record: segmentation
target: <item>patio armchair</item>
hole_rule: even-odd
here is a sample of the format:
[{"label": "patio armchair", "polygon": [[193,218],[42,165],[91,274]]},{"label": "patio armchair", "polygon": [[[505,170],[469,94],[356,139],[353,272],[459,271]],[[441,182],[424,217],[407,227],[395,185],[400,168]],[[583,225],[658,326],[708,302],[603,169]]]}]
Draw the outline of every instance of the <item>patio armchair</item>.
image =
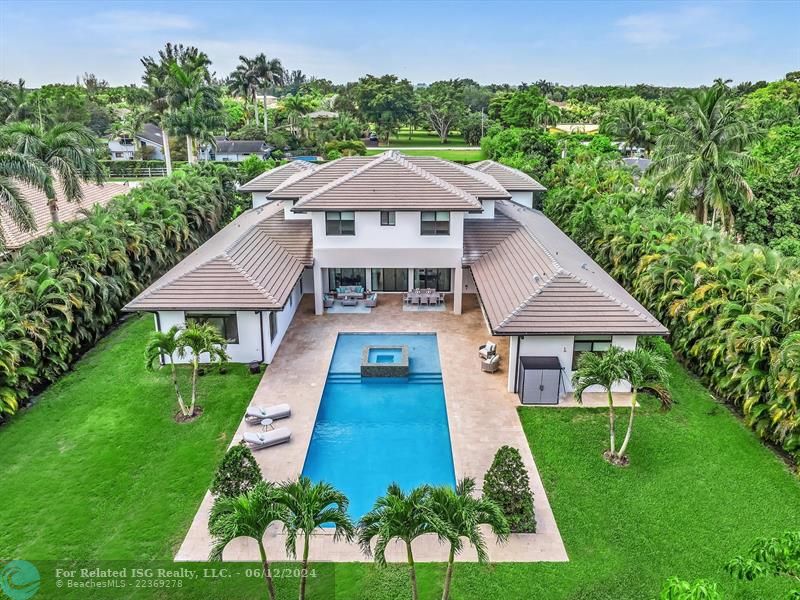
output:
[{"label": "patio armchair", "polygon": [[408,292],[404,292],[402,296],[403,302],[405,304],[409,304],[410,302],[410,295]]},{"label": "patio armchair", "polygon": [[488,341],[479,347],[479,357],[486,360],[497,354],[496,353],[496,344],[490,341]]},{"label": "patio armchair", "polygon": [[324,308],[332,308],[334,305],[334,296],[330,294],[324,294],[323,300],[323,304]]},{"label": "patio armchair", "polygon": [[376,307],[378,294],[373,292],[365,296],[364,305],[367,307]]},{"label": "patio armchair", "polygon": [[410,299],[410,303],[413,305],[419,305],[420,303],[420,295],[415,293],[411,295]]},{"label": "patio armchair", "polygon": [[487,359],[481,361],[481,372],[493,373],[499,369],[500,359],[500,355],[495,354]]}]

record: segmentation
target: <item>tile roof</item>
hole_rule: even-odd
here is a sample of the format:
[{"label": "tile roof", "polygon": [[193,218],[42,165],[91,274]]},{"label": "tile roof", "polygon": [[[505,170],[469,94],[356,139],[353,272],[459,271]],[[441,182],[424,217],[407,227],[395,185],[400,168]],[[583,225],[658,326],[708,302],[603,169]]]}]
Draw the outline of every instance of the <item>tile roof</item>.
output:
[{"label": "tile roof", "polygon": [[[502,201],[496,205],[496,232],[491,232],[491,225],[465,225],[465,264],[470,266],[483,307],[492,331],[497,334],[604,334],[665,335],[669,332],[620,285],[540,212]],[[497,219],[500,214],[519,223],[517,228],[502,219]]]},{"label": "tile roof", "polygon": [[350,156],[341,158],[318,166],[312,171],[297,173],[286,180],[269,194],[270,199],[298,199],[343,176],[371,161],[375,157],[361,156]]},{"label": "tile roof", "polygon": [[[6,248],[17,249],[32,240],[47,234],[51,231],[51,217],[46,196],[44,192],[21,182],[15,181],[17,186],[29,204],[34,217],[36,229],[30,232],[22,230],[4,213],[0,211],[0,228],[5,239]],[[130,189],[127,185],[116,183],[107,183],[101,186],[90,183],[84,183],[80,185],[84,196],[80,202],[68,202],[64,197],[63,190],[57,185],[57,198],[59,218],[60,222],[67,222],[82,219],[82,210],[88,209],[98,204],[105,206],[113,197],[127,193]]]},{"label": "tile roof", "polygon": [[[482,207],[476,196],[421,167],[397,152],[389,151],[374,157],[360,166],[300,197],[293,209],[299,212],[311,210],[429,210],[481,211]],[[499,188],[482,182],[482,188],[495,195],[500,194]],[[472,186],[478,186],[481,182],[459,172],[461,177]],[[316,175],[322,171],[324,167],[317,170]],[[305,179],[313,179],[313,174]]]},{"label": "tile roof", "polygon": [[243,185],[239,187],[239,191],[248,192],[260,191],[265,192],[270,192],[283,183],[291,176],[297,173],[314,170],[317,167],[310,162],[295,160],[265,172],[257,176]]},{"label": "tile roof", "polygon": [[223,139],[221,140],[216,140],[216,148],[215,153],[220,154],[237,153],[258,153],[265,152],[270,148],[263,140],[229,140]]},{"label": "tile roof", "polygon": [[145,123],[139,132],[137,132],[136,136],[143,139],[163,147],[163,141],[162,130],[158,125],[151,123]]},{"label": "tile roof", "polygon": [[437,157],[415,156],[404,156],[405,159],[432,174],[441,178],[475,196],[484,199],[510,199],[510,194],[495,178],[480,171],[449,161]]},{"label": "tile roof", "polygon": [[313,265],[311,233],[311,222],[307,220],[285,220],[280,204],[272,204],[246,211],[188,257],[154,283],[126,306],[124,310],[213,310],[218,309],[275,310],[283,307],[304,268]]},{"label": "tile roof", "polygon": [[491,176],[508,191],[543,191],[547,189],[530,176],[519,170],[491,160],[486,160],[468,165],[471,168],[487,174]]}]

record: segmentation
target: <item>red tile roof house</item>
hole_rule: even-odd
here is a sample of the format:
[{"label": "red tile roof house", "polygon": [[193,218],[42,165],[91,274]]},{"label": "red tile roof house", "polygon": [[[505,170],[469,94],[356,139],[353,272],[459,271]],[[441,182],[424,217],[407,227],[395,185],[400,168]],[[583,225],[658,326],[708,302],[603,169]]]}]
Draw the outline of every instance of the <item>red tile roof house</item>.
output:
[{"label": "red tile roof house", "polygon": [[[391,150],[374,157],[345,157],[319,166],[295,161],[260,175],[239,189],[253,194],[253,206],[126,306],[127,311],[152,311],[161,330],[185,323],[187,317],[211,315],[232,341],[227,349],[235,362],[271,362],[304,294],[313,294],[316,315],[325,314],[325,295],[338,287],[354,285],[383,294],[404,293],[416,288],[433,288],[448,295],[453,312],[461,314],[463,294],[477,294],[489,330],[495,335],[510,337],[508,390],[520,393],[526,403],[554,403],[570,389],[574,362],[580,352],[604,350],[613,344],[632,350],[638,336],[667,335],[667,330],[623,288],[538,210],[533,209],[535,195],[545,188],[521,171],[487,160],[467,167],[438,158],[406,156]],[[630,391],[622,383],[618,391]]]}]

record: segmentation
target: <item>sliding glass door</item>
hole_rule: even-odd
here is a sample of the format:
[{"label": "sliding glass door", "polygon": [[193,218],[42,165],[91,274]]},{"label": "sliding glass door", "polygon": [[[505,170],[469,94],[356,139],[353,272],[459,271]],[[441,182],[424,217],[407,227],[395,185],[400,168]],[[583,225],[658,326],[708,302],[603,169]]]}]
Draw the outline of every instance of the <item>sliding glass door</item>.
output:
[{"label": "sliding glass door", "polygon": [[344,286],[361,286],[367,289],[366,274],[366,270],[362,268],[328,268],[329,284],[329,289],[334,291],[337,287]]},{"label": "sliding glass door", "polygon": [[427,269],[414,269],[414,288],[432,288],[438,291],[447,292],[451,291],[451,269],[447,268],[431,268]]},{"label": "sliding glass door", "polygon": [[408,290],[408,268],[372,268],[372,291],[397,292],[404,292]]}]

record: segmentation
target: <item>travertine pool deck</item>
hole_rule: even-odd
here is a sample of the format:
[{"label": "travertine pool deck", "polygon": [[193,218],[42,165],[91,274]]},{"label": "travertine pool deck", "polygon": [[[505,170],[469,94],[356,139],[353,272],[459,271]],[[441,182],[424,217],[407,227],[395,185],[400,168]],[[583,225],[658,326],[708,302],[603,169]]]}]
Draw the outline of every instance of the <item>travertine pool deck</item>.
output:
[{"label": "travertine pool deck", "polygon": [[[516,412],[518,397],[506,391],[508,350],[508,338],[491,338],[474,295],[465,295],[463,315],[455,315],[450,312],[404,312],[399,295],[382,294],[371,314],[313,314],[313,297],[305,296],[272,364],[267,369],[252,399],[251,405],[291,404],[292,416],[275,424],[291,428],[293,438],[289,443],[253,452],[265,478],[273,482],[297,478],[301,473],[338,332],[433,332],[437,334],[456,478],[473,476],[480,487],[497,449],[504,444],[519,448],[530,476],[538,533],[514,535],[501,547],[487,531],[490,560],[499,562],[567,561],[568,557],[532,455]],[[207,524],[213,498],[207,493],[176,556],[175,561],[207,561],[211,545]],[[311,561],[368,561],[355,543],[333,542],[332,535],[320,531],[313,536],[310,552]],[[413,543],[415,560],[425,562],[446,561],[448,548],[432,537],[421,537]],[[255,540],[240,538],[230,543],[224,553],[224,560],[258,561],[259,555]],[[477,348],[488,339],[493,339],[501,356],[501,369],[493,375],[481,372]],[[285,560],[284,536],[279,526],[272,525],[264,540],[270,560]],[[394,543],[387,552],[387,560],[401,562],[406,560],[404,547]],[[260,427],[246,424],[243,419],[231,443],[238,443],[245,431],[258,431]],[[456,558],[465,562],[478,560],[473,550],[469,549]]]}]

